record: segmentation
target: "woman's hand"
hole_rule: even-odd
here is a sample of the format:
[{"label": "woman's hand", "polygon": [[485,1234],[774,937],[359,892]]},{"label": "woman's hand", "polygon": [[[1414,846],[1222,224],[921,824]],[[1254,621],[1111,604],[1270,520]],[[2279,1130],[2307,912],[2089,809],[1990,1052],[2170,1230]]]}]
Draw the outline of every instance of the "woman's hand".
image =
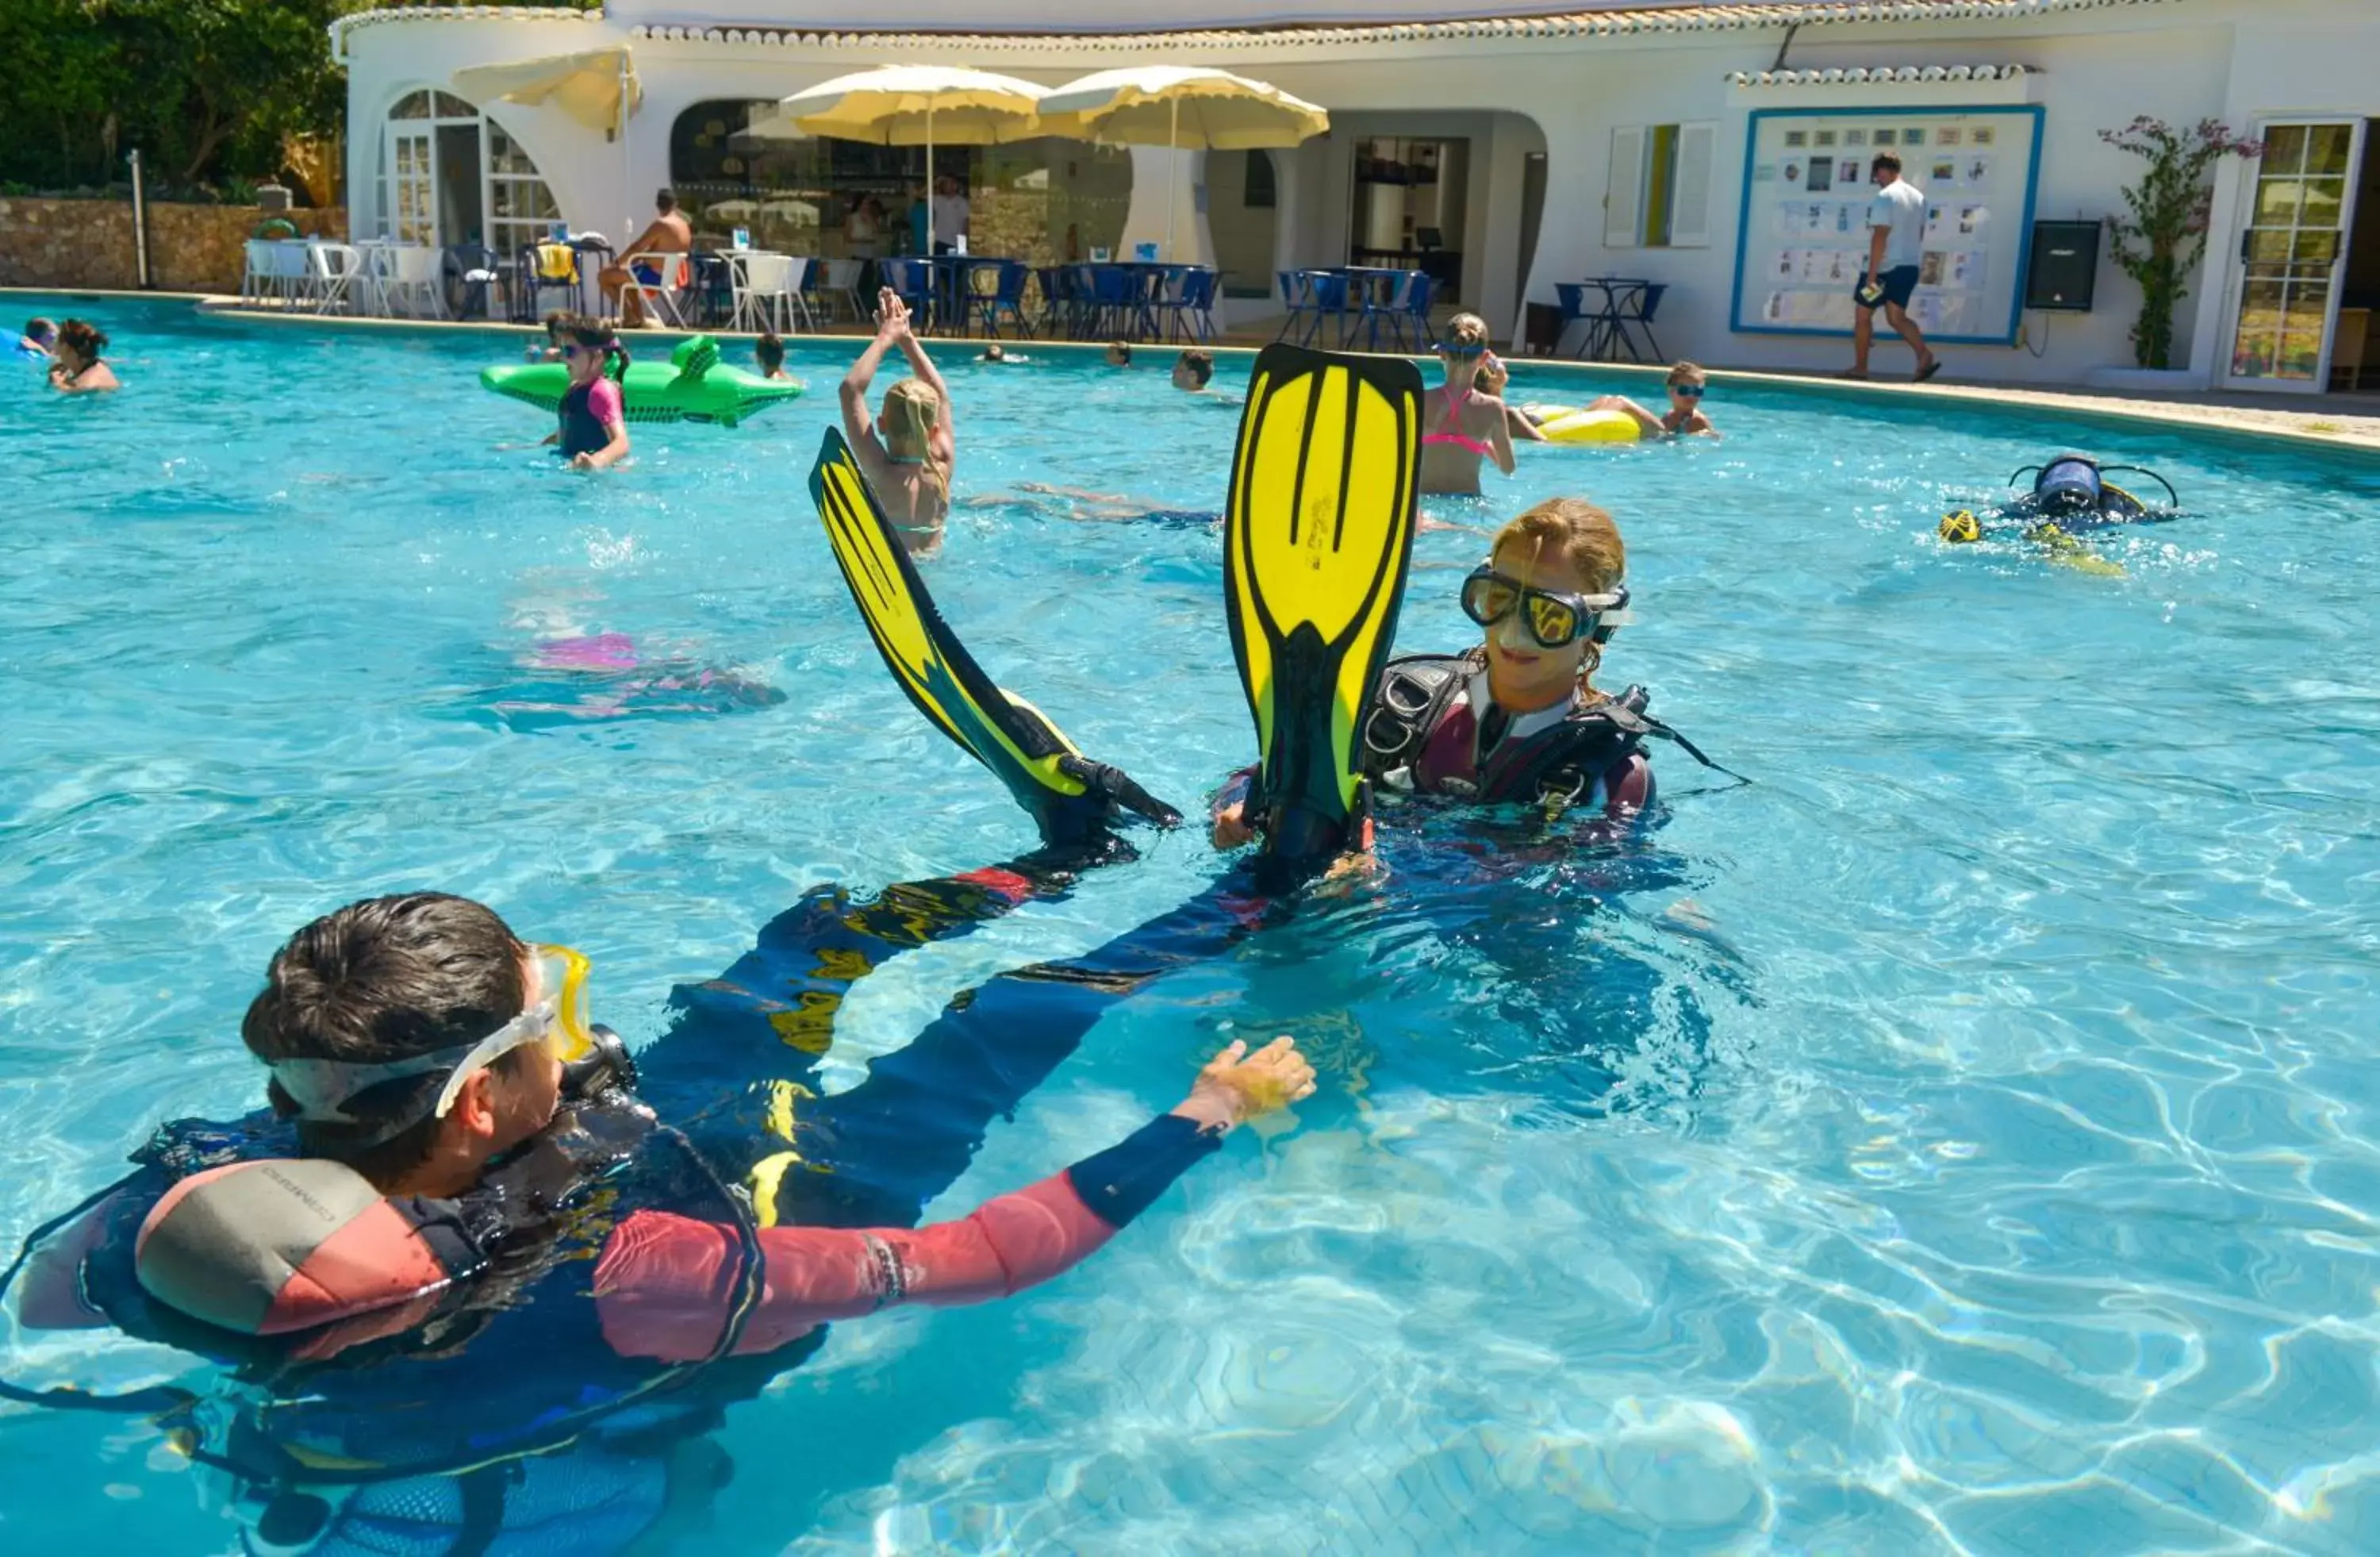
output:
[{"label": "woman's hand", "polygon": [[912,333],[909,310],[898,294],[888,286],[880,289],[878,338],[888,342],[898,343],[907,338]]},{"label": "woman's hand", "polygon": [[1299,1052],[1291,1037],[1282,1035],[1251,1055],[1245,1040],[1235,1040],[1203,1067],[1187,1099],[1171,1112],[1218,1132],[1313,1096],[1316,1089],[1315,1069]]}]

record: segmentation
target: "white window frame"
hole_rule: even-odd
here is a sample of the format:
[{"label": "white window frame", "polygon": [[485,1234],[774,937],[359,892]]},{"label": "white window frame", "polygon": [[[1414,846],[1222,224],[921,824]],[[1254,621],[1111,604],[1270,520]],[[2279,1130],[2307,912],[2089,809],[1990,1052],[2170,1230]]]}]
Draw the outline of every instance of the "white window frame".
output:
[{"label": "white window frame", "polygon": [[[1605,209],[1605,248],[1609,249],[1666,248],[1706,248],[1710,246],[1719,121],[1701,120],[1662,125],[1621,125],[1613,127]],[[1647,205],[1654,180],[1657,130],[1674,130],[1670,144],[1669,232],[1657,236],[1646,229]]]}]

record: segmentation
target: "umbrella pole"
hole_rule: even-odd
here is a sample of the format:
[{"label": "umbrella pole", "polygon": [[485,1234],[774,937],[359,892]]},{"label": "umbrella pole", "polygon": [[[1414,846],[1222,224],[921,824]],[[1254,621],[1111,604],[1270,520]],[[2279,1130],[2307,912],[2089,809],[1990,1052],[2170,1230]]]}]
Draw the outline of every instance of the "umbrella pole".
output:
[{"label": "umbrella pole", "polygon": [[1165,255],[1166,261],[1171,263],[1173,252],[1174,227],[1181,190],[1179,178],[1180,151],[1178,133],[1180,100],[1178,94],[1170,101],[1170,133],[1169,140],[1172,166],[1170,172],[1169,209]]},{"label": "umbrella pole", "polygon": [[624,48],[621,55],[618,85],[619,97],[615,116],[615,132],[621,143],[623,180],[622,197],[625,217],[620,238],[621,249],[615,253],[615,260],[625,263],[626,247],[631,241],[634,229],[633,170],[627,127],[630,110],[630,68],[629,56]]}]

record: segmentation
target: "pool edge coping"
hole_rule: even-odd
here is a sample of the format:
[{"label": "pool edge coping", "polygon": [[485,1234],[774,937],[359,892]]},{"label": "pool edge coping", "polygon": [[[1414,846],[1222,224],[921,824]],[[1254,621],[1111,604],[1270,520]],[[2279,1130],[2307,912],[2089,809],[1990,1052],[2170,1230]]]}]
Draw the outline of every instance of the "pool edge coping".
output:
[{"label": "pool edge coping", "polygon": [[[1998,416],[2064,417],[2101,425],[2201,434],[2230,444],[2343,455],[2361,462],[2380,462],[2380,436],[2347,432],[2328,433],[2228,420],[2224,407],[2179,406],[2169,410],[2155,403],[2099,394],[2084,388],[2037,389],[2020,386],[1864,381],[1774,370],[1715,368],[1705,370],[1713,380],[1779,385],[1878,406],[1944,403]],[[196,313],[244,322],[348,329],[513,333],[525,327],[510,322],[356,318],[249,307],[236,295],[190,291],[5,286],[0,295],[86,296],[114,299],[188,301]],[[1549,358],[1508,358],[1514,364],[1568,374],[1667,375],[1668,364],[1594,363]],[[725,340],[757,340],[755,331],[663,329],[649,332],[659,338],[705,334]],[[792,341],[868,341],[868,334],[829,329],[799,333]],[[1104,342],[1030,341],[1032,350],[1103,351]],[[1215,342],[1198,346],[1216,354],[1254,356],[1262,347]],[[990,337],[936,336],[929,340],[955,347],[982,347]],[[1152,349],[1165,351],[1178,343],[1162,343]]]}]

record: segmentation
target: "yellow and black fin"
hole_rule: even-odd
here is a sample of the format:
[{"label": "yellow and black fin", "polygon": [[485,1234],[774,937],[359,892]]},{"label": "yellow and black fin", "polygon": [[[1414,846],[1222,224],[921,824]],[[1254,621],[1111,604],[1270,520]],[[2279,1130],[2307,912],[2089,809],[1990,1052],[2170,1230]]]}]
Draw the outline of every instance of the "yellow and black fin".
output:
[{"label": "yellow and black fin", "polygon": [[1000,778],[1039,825],[1045,843],[1068,846],[1090,844],[1109,835],[1120,807],[1168,828],[1182,821],[1179,811],[1150,796],[1121,770],[1085,759],[1062,732],[1032,705],[997,687],[976,663],[939,613],[901,539],[882,511],[840,431],[829,429],[809,480],[810,491],[838,565],[885,663],[911,701],[941,730]]},{"label": "yellow and black fin", "polygon": [[1415,533],[1423,386],[1417,369],[1402,359],[1334,355],[1278,343],[1258,354],[1241,422],[1225,516],[1225,597],[1235,658],[1257,733],[1262,765],[1252,801],[1272,858],[1302,865],[1324,862],[1347,845],[1363,811],[1363,757],[1360,732],[1393,639]]}]

